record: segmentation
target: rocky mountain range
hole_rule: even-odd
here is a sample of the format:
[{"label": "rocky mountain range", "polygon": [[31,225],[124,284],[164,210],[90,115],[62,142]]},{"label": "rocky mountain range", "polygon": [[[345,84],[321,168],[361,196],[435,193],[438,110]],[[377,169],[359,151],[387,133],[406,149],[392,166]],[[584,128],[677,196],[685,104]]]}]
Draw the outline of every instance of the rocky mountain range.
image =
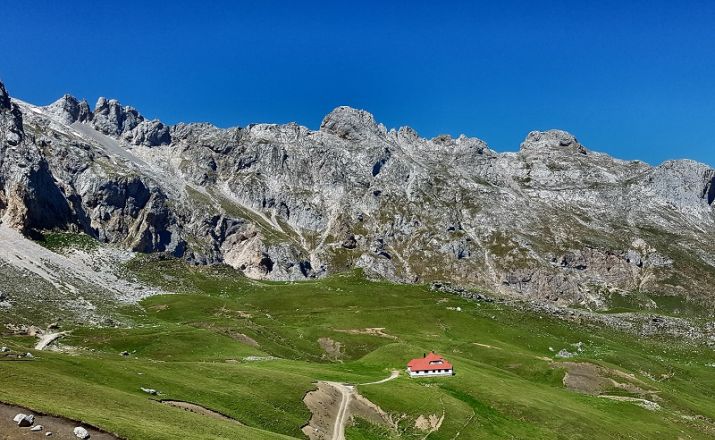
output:
[{"label": "rocky mountain range", "polygon": [[100,98],[94,108],[68,94],[48,106],[36,106],[11,98],[0,83],[0,214],[3,224],[29,237],[46,230],[78,231],[132,252],[168,254],[198,264],[227,263],[253,279],[304,280],[361,267],[368,276],[409,283],[440,281],[512,296],[600,308],[609,293],[639,291],[667,295],[684,295],[703,302],[715,298],[715,169],[690,160],[669,161],[655,167],[639,161],[624,161],[587,149],[571,134],[558,130],[529,132],[517,153],[496,153],[480,138],[441,136],[426,140],[409,127],[387,129],[368,112],[340,106],[326,116],[317,132],[296,124],[260,124],[224,129],[205,123],[166,125],[114,100]]}]

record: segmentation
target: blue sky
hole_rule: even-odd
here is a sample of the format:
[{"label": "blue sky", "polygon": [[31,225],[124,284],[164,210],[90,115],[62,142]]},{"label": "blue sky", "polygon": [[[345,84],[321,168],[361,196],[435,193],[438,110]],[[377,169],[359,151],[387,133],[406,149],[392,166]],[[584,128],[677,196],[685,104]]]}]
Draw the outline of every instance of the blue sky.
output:
[{"label": "blue sky", "polygon": [[297,122],[316,129],[325,114],[340,104],[366,109],[388,127],[411,126],[423,136],[463,133],[481,138],[498,151],[516,150],[529,130],[559,128],[573,132],[587,147],[627,159],[639,159],[655,164],[667,159],[688,158],[715,164],[715,1],[607,1],[393,2],[364,0],[360,2],[152,2],[151,6],[138,2],[7,2],[2,8],[0,76],[12,95],[33,103],[47,104],[65,93],[87,98],[93,106],[98,96],[113,97],[167,123],[208,121],[220,126],[244,125],[254,122]]}]

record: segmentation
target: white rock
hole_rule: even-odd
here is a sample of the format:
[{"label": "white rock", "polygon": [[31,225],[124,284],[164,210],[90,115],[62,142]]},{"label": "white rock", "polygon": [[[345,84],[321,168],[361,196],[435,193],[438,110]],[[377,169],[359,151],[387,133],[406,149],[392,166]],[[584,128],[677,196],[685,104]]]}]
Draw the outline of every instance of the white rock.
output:
[{"label": "white rock", "polygon": [[575,354],[570,352],[565,349],[561,349],[556,355],[557,358],[570,358],[575,356]]},{"label": "white rock", "polygon": [[[33,425],[34,423],[34,419],[35,419],[34,415],[26,415],[22,414],[23,417],[18,420],[16,420],[19,427],[28,427]],[[19,414],[14,418],[17,419],[20,414]]]},{"label": "white rock", "polygon": [[73,431],[74,434],[77,438],[85,440],[90,438],[90,435],[86,429],[82,427],[75,427]]}]

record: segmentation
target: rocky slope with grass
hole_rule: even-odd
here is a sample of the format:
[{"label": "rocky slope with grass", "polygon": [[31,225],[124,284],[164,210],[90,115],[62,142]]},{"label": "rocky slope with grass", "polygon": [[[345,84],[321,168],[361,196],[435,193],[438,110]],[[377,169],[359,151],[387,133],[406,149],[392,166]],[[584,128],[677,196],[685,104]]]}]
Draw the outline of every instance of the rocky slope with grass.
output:
[{"label": "rocky slope with grass", "polygon": [[224,129],[205,123],[166,125],[112,99],[100,98],[93,111],[87,103],[68,95],[43,108],[11,98],[0,84],[0,213],[3,225],[30,237],[51,229],[82,233],[132,252],[167,254],[200,264],[225,263],[256,279],[299,280],[361,267],[368,275],[406,283],[444,281],[524,298],[599,307],[609,293],[639,291],[711,301],[715,294],[715,169],[687,160],[669,161],[655,167],[638,161],[622,161],[588,149],[569,133],[557,130],[529,132],[518,153],[495,153],[479,138],[441,136],[427,140],[408,127],[388,130],[365,111],[340,106],[326,116],[317,132],[296,124],[260,124]]}]

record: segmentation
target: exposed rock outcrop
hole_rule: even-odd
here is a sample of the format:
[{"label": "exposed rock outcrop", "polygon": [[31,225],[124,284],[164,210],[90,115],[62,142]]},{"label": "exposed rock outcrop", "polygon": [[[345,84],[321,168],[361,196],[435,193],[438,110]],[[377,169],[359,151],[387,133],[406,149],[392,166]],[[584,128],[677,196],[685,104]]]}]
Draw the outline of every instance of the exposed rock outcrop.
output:
[{"label": "exposed rock outcrop", "polygon": [[71,124],[75,122],[88,122],[92,120],[93,115],[86,100],[79,101],[68,93],[57,101],[45,108],[47,112],[55,116],[57,120],[65,124]]},{"label": "exposed rock outcrop", "polygon": [[450,281],[458,285],[481,287],[514,296],[599,307],[608,291],[643,290],[667,294],[683,293],[710,298],[715,294],[715,245],[710,237],[715,226],[715,169],[692,161],[670,161],[656,167],[637,161],[622,161],[587,149],[571,134],[558,130],[529,132],[518,153],[495,153],[481,139],[443,135],[427,140],[408,127],[389,131],[368,112],[340,106],[326,116],[317,132],[295,124],[256,124],[241,128],[221,129],[206,123],[168,126],[114,100],[100,98],[94,111],[69,95],[44,108],[12,101],[0,86],[0,212],[6,222],[23,231],[50,228],[77,230],[139,252],[167,252],[198,264],[227,263],[253,278],[299,280],[359,267],[369,275],[401,282]]}]

